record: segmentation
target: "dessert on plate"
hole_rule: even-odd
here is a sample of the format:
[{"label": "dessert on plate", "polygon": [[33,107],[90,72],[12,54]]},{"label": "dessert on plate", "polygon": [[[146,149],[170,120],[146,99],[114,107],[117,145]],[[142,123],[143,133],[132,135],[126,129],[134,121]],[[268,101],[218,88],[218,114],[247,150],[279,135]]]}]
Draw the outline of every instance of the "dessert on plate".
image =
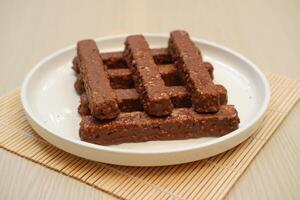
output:
[{"label": "dessert on plate", "polygon": [[132,142],[142,142],[154,140],[174,140],[225,135],[237,129],[240,121],[236,110],[233,105],[227,105],[227,91],[223,85],[213,84],[213,67],[210,63],[203,61],[201,53],[185,31],[173,31],[170,35],[168,47],[151,49],[145,38],[141,35],[131,35],[126,38],[124,51],[100,53],[94,40],[82,40],[77,43],[77,55],[73,61],[73,67],[77,77],[74,87],[80,96],[80,103],[78,111],[82,118],[79,133],[81,140],[92,143],[103,145],[108,145]]}]

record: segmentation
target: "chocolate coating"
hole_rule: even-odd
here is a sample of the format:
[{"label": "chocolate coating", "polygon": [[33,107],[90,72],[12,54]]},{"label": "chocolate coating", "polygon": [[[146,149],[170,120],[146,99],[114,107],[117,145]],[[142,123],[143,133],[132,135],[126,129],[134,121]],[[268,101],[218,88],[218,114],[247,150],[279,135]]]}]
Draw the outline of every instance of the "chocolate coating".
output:
[{"label": "chocolate coating", "polygon": [[91,116],[84,116],[80,124],[80,138],[85,141],[97,144],[105,145],[118,144],[128,142],[142,142],[152,140],[172,140],[194,138],[208,136],[222,136],[238,128],[239,120],[237,113],[233,106],[229,105],[220,106],[220,110],[214,114],[205,113],[201,114],[195,112],[190,108],[183,108],[173,109],[172,114],[164,118],[154,118],[148,115],[144,112],[137,112],[123,113],[113,120],[107,120],[101,121],[96,119]]},{"label": "chocolate coating", "polygon": [[89,101],[89,107],[91,111],[92,115],[100,119],[111,119],[116,117],[121,112],[118,108],[116,96],[113,89],[111,88],[105,66],[102,61],[96,44],[93,40],[84,40],[77,43],[77,52],[79,60],[80,74],[84,83],[85,90]]},{"label": "chocolate coating", "polygon": [[[177,38],[171,35],[170,43],[168,48],[150,49],[143,36],[130,36],[126,42],[126,48],[124,52],[115,52],[99,53],[95,43],[89,40],[80,51],[78,46],[78,54],[73,61],[73,69],[77,74],[77,78],[74,84],[75,89],[80,96],[80,103],[78,111],[82,118],[79,134],[82,141],[103,145],[119,144],[126,142],[141,142],[153,140],[171,140],[193,138],[209,136],[221,136],[237,129],[240,121],[236,109],[231,105],[227,105],[227,89],[221,85],[212,84],[213,74],[213,66],[207,62],[203,62],[200,51],[187,42],[187,36]],[[97,91],[104,98],[100,101],[112,100],[117,111],[107,112],[111,117],[99,117],[92,110],[96,98],[91,98],[90,91]],[[213,89],[216,94],[219,105],[218,110],[206,108],[218,105],[211,101],[207,102],[200,98],[199,102],[195,102],[194,90],[207,99],[206,93],[199,93],[199,89],[193,86],[199,84],[199,79],[205,90],[210,91],[207,81],[211,81]],[[147,105],[157,94],[164,93],[163,97],[158,99],[158,108],[153,107]],[[200,112],[196,108],[201,101],[206,111]],[[203,74],[198,77],[195,72]]]},{"label": "chocolate coating", "polygon": [[170,114],[173,108],[173,106],[169,96],[166,91],[165,85],[163,81],[159,72],[159,69],[154,60],[152,56],[151,51],[145,38],[141,35],[128,36],[125,42],[125,46],[124,57],[130,70],[132,74],[132,77],[135,83],[135,87],[142,101],[143,108],[149,115],[158,116],[165,116]]},{"label": "chocolate coating", "polygon": [[205,67],[202,58],[201,53],[195,45],[190,39],[188,34],[184,31],[173,31],[170,36],[169,43],[169,52],[173,59],[181,77],[184,82],[187,89],[191,96],[192,103],[195,111],[200,112],[217,112],[220,106],[219,95],[208,71]]}]

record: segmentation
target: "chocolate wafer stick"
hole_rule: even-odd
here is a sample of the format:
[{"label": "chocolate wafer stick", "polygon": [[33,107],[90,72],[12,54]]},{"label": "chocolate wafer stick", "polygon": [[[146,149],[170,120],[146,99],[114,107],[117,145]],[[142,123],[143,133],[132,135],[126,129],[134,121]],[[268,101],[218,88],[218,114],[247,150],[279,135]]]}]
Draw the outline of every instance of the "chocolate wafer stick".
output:
[{"label": "chocolate wafer stick", "polygon": [[[125,59],[124,61],[123,52],[121,51],[118,51],[114,52],[100,53],[100,55],[105,65],[109,66],[109,68],[126,68],[127,66]],[[156,64],[170,64],[172,61],[171,57],[168,53],[168,49],[166,48],[153,48],[155,49],[150,49],[151,53]],[[73,69],[78,73],[79,73],[79,69],[80,70],[78,65],[79,63],[78,57],[76,55],[73,60]]]},{"label": "chocolate wafer stick", "polygon": [[[119,51],[120,52],[117,52],[99,53],[102,59],[104,64],[107,65],[109,69],[127,68],[127,66],[126,62],[123,57],[123,52]],[[151,53],[156,64],[160,66],[161,67],[160,65],[164,66],[165,65],[169,65],[173,68],[177,68],[172,64],[171,65],[172,61],[170,56],[168,53],[168,49],[166,48],[159,48],[157,49],[151,49]],[[73,68],[78,74],[79,72],[79,61],[77,56],[75,56],[73,60]],[[210,63],[206,62],[203,62],[205,65],[211,76],[212,78],[213,76],[213,67]]]},{"label": "chocolate wafer stick", "polygon": [[154,118],[149,116],[144,112],[121,113],[115,120],[105,120],[103,121],[97,120],[91,116],[83,116],[80,126],[80,138],[85,141],[98,144],[105,145],[117,144],[127,142],[140,142],[152,140],[168,140],[194,138],[208,136],[222,136],[238,128],[239,120],[237,112],[233,106],[229,105],[222,105],[216,114],[203,113],[201,114],[197,113],[190,108],[184,108],[174,109],[170,115],[164,118]]},{"label": "chocolate wafer stick", "polygon": [[143,106],[145,111],[149,114],[155,116],[164,116],[168,115],[172,112],[173,106],[169,96],[166,91],[165,85],[163,81],[159,72],[158,66],[156,65],[151,53],[149,46],[145,39],[142,35],[128,36],[125,42],[125,46],[124,57],[131,71],[133,79],[134,80],[136,89],[142,101]]},{"label": "chocolate wafer stick", "polygon": [[170,54],[175,62],[181,77],[184,81],[187,89],[191,96],[192,103],[194,108],[198,112],[218,112],[220,105],[219,95],[213,82],[207,70],[204,66],[201,55],[200,51],[190,39],[188,34],[183,31],[173,31],[170,35],[169,44],[168,49]]},{"label": "chocolate wafer stick", "polygon": [[114,91],[111,87],[105,67],[101,59],[96,43],[92,40],[84,40],[77,43],[77,52],[80,64],[80,74],[83,80],[85,89],[89,103],[89,107],[91,111],[92,115],[100,119],[109,119],[116,118],[120,112],[117,102],[117,98]]},{"label": "chocolate wafer stick", "polygon": [[[121,112],[127,112],[138,111],[142,111],[143,109],[142,105],[140,102],[140,100],[138,94],[135,89],[120,89],[115,91],[118,99],[118,105]],[[88,106],[89,103],[85,92],[83,92],[80,96],[80,104],[78,108],[78,113],[81,115],[89,115],[91,114]]]},{"label": "chocolate wafer stick", "polygon": [[[120,68],[121,65],[122,66],[126,65],[126,61],[125,61],[123,56],[123,52],[119,51],[120,52],[115,52],[101,53],[101,56],[103,60],[104,64],[105,64],[111,68],[115,68],[113,67]],[[151,53],[156,64],[168,64],[172,62],[171,56],[168,53],[168,49],[166,48],[153,48],[155,49],[150,49]]]},{"label": "chocolate wafer stick", "polygon": [[[120,112],[126,112],[141,111],[143,110],[142,106],[140,102],[139,96],[135,89],[116,89],[115,92],[117,96],[119,109],[122,111]],[[181,86],[174,86],[170,87],[167,87],[167,92],[169,95],[171,99],[172,103],[175,108],[190,107],[191,107],[191,103],[189,94],[186,91],[185,87]],[[84,115],[88,115],[90,114],[88,106],[88,100],[84,91],[84,90],[80,92],[77,92],[81,94],[81,103],[78,109],[79,114]],[[221,98],[220,99],[221,104],[223,105],[227,104],[227,92],[225,88],[221,85],[216,85],[216,87]]]},{"label": "chocolate wafer stick", "polygon": [[[114,89],[123,89],[130,88],[134,87],[134,83],[131,77],[131,73],[129,69],[120,67],[117,68],[108,68],[107,70],[110,80],[111,87]],[[159,66],[159,71],[161,75],[162,78],[167,86],[179,85],[183,85],[182,79],[179,76],[178,72],[176,68],[173,64],[162,64],[160,65]],[[209,72],[211,77],[213,78],[213,68],[211,64],[207,62],[203,63]],[[78,73],[79,73],[79,71],[75,65],[74,65],[73,69]],[[79,64],[79,60],[78,62],[77,59],[74,59],[74,62]],[[112,62],[112,66],[116,64]]]}]

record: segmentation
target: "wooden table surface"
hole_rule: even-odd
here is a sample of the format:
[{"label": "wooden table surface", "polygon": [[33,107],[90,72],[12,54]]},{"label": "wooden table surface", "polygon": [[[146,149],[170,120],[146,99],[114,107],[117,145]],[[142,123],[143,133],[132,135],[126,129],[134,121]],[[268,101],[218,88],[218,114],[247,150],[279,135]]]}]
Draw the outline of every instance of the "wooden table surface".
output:
[{"label": "wooden table surface", "polygon": [[[0,0],[0,58],[1,62],[0,85],[0,96],[20,85],[26,73],[41,59],[51,53],[84,38],[94,38],[111,35],[130,33],[152,32],[157,33],[167,33],[175,29],[185,29],[193,36],[219,43],[240,52],[253,61],[264,71],[287,75],[291,77],[300,78],[300,0],[277,0],[265,1],[257,0],[241,1],[237,0],[219,1],[199,1],[195,0],[185,1],[160,1],[156,0],[148,1],[135,1],[115,0],[111,1],[90,0],[86,1],[56,0],[41,1],[37,0],[18,1],[14,0]],[[233,188],[228,195],[227,199],[300,199],[300,144],[300,131],[298,127],[300,116],[300,102],[294,109]],[[91,187],[0,149],[0,199],[115,199],[110,196]]]}]

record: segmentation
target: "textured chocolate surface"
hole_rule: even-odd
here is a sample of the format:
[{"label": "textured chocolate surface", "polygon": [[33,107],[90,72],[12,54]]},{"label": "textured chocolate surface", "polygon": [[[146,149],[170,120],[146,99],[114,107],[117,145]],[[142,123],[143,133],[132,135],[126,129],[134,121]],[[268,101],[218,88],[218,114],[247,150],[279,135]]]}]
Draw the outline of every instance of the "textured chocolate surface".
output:
[{"label": "textured chocolate surface", "polygon": [[[115,92],[117,96],[119,109],[122,111],[120,112],[127,112],[140,111],[144,110],[140,102],[139,96],[135,89],[116,89]],[[171,100],[174,107],[176,108],[191,107],[190,95],[188,94],[184,86],[173,86],[171,87],[167,87],[167,92],[170,97]],[[223,105],[227,104],[227,92],[225,88],[221,85],[216,85],[218,93],[220,94],[220,101],[221,105]],[[82,101],[78,109],[79,113],[82,115],[90,115],[90,114],[88,106],[88,102],[87,102],[83,104]],[[86,96],[84,90],[82,91],[78,91],[79,94],[81,94],[81,100],[83,96]],[[88,98],[84,97],[84,100]]]},{"label": "textured chocolate surface", "polygon": [[217,112],[220,106],[219,95],[208,71],[204,66],[201,54],[199,50],[195,45],[190,39],[188,34],[183,31],[173,31],[170,36],[169,43],[169,52],[173,59],[181,77],[184,82],[188,92],[190,93],[193,106],[196,112]]},{"label": "textured chocolate surface", "polygon": [[[124,52],[116,52],[100,53],[97,51],[102,62],[101,67],[106,74],[106,78],[114,95],[114,99],[120,113],[115,117],[111,119],[97,119],[91,111],[90,100],[85,86],[84,71],[82,71],[80,56],[78,54],[73,61],[73,68],[77,75],[77,78],[74,86],[78,94],[80,94],[80,103],[78,111],[82,118],[80,125],[80,138],[85,141],[98,144],[105,145],[118,144],[126,142],[140,142],[152,140],[168,140],[183,139],[210,136],[221,136],[230,132],[238,128],[239,118],[234,106],[227,105],[227,90],[221,85],[213,85],[214,89],[218,96],[219,110],[208,113],[201,113],[195,111],[194,101],[192,102],[192,94],[187,85],[187,81],[178,67],[180,59],[172,54],[172,47],[156,49],[150,49],[144,38],[140,36],[139,41],[134,36],[132,41],[128,43],[128,38],[126,41],[126,47]],[[143,84],[158,78],[159,78],[159,84],[155,83],[152,88],[159,93],[162,91],[167,95],[172,106],[168,115],[156,115],[152,115],[145,111],[144,100],[145,91],[147,91]],[[201,68],[206,70],[211,82],[213,78],[213,67],[209,62],[203,62],[199,49],[197,50],[200,56],[196,58],[201,64]],[[136,63],[142,68],[136,70]],[[92,86],[101,85],[101,81]],[[147,67],[151,67],[149,75]]]},{"label": "textured chocolate surface", "polygon": [[[104,64],[106,65],[107,71],[110,77],[111,85],[113,89],[132,88],[134,87],[134,83],[131,77],[131,73],[128,67],[126,62],[123,57],[123,52],[110,52],[108,53],[101,53],[100,55],[102,59]],[[184,84],[179,75],[176,66],[173,64],[167,49],[165,48],[159,48],[157,49],[151,49],[151,53],[156,63],[159,67],[159,71],[163,80],[167,86],[180,85]],[[80,73],[79,64],[79,60],[77,56],[73,60],[73,68],[76,73]],[[212,79],[213,79],[213,66],[207,62],[203,62],[204,67],[207,69]]]},{"label": "textured chocolate surface", "polygon": [[190,108],[183,108],[173,109],[172,114],[164,118],[154,118],[148,115],[144,112],[121,113],[116,119],[103,121],[97,120],[91,116],[84,116],[80,125],[80,138],[85,141],[102,145],[117,144],[128,142],[140,142],[152,140],[169,140],[194,138],[208,136],[221,136],[238,128],[239,120],[237,113],[233,106],[229,105],[220,106],[220,109],[216,114],[210,114],[206,113],[202,114],[197,113]]},{"label": "textured chocolate surface", "polygon": [[[123,56],[123,51],[115,51],[117,52],[112,52],[100,53],[100,55],[102,59],[104,64],[110,68],[127,68],[127,65],[125,60]],[[166,48],[153,48],[155,49],[150,49],[151,54],[156,64],[168,64],[172,63],[172,61],[171,57],[168,53],[168,49]],[[78,74],[79,72],[79,63],[78,56],[74,56],[76,57],[73,60],[73,68]]]},{"label": "textured chocolate surface", "polygon": [[159,69],[154,60],[152,56],[151,51],[145,39],[142,35],[128,36],[125,42],[125,46],[124,57],[131,72],[133,79],[135,83],[135,87],[142,101],[143,108],[149,115],[158,116],[164,116],[169,115],[172,111],[173,107],[172,103],[168,94],[163,80],[159,72]]},{"label": "textured chocolate surface", "polygon": [[100,57],[98,49],[95,42],[92,40],[84,40],[77,43],[77,52],[79,60],[80,74],[84,83],[84,87],[86,92],[89,103],[89,107],[93,116],[100,119],[111,119],[116,117],[120,112],[117,103],[117,99],[113,89],[111,88],[107,73],[104,65]]}]

